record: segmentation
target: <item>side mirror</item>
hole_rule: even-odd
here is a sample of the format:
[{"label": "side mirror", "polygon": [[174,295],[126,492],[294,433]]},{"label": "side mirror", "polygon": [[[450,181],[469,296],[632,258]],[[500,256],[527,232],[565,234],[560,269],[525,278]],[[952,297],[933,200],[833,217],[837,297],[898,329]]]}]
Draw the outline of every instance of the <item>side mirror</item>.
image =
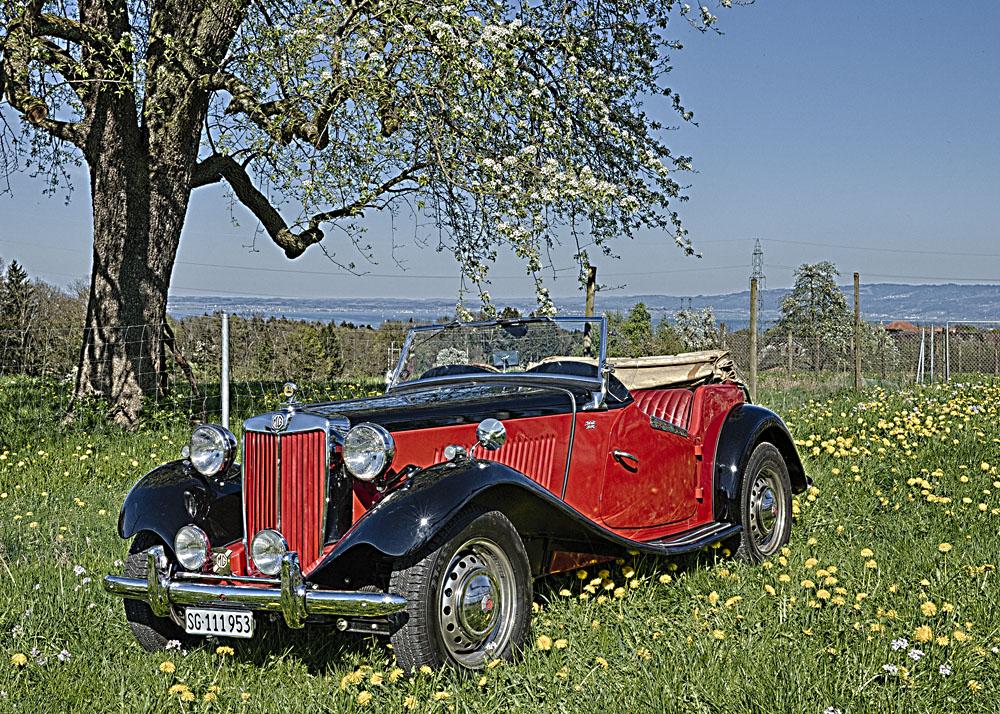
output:
[{"label": "side mirror", "polygon": [[506,441],[507,435],[506,429],[502,422],[493,418],[487,418],[479,424],[476,431],[478,442],[483,448],[489,451],[494,451],[502,447]]}]

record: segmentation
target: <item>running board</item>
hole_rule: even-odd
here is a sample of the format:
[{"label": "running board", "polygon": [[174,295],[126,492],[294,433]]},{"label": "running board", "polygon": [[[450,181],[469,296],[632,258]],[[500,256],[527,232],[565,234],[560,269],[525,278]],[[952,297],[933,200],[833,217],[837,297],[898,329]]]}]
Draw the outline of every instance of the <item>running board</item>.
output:
[{"label": "running board", "polygon": [[736,524],[720,522],[711,522],[687,531],[658,540],[643,542],[644,546],[654,548],[666,554],[671,554],[687,552],[723,540],[740,532],[742,527]]}]

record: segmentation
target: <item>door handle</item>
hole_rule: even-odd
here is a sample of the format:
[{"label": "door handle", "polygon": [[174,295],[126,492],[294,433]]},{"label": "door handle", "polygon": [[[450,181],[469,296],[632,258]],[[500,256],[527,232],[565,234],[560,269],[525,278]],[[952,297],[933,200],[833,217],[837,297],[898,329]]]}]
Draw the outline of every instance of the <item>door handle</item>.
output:
[{"label": "door handle", "polygon": [[[613,451],[613,458],[624,468],[629,471],[634,473],[638,470],[637,467],[639,461],[637,457],[627,452],[617,449]],[[629,464],[624,461],[627,460],[634,462],[634,464]]]}]

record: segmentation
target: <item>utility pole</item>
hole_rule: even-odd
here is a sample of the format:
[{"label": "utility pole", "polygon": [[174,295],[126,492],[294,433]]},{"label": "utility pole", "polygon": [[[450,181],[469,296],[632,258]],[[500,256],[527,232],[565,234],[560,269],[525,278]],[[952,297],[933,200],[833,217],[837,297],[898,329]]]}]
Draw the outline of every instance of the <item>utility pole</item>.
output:
[{"label": "utility pole", "polygon": [[594,314],[594,307],[596,287],[596,274],[597,270],[596,266],[589,266],[586,285],[585,317],[592,317]]},{"label": "utility pole", "polygon": [[[594,317],[594,309],[596,286],[596,266],[589,266],[588,270],[586,286],[585,317]],[[591,337],[592,323],[589,322],[584,325],[584,355],[588,357],[594,356],[591,353]]]}]

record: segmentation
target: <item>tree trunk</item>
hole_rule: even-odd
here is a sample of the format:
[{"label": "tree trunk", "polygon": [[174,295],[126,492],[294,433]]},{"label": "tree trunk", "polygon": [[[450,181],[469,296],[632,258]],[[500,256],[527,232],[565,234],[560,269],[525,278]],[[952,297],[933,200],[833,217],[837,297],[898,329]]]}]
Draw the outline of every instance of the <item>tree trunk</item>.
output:
[{"label": "tree trunk", "polygon": [[[202,110],[174,119],[174,124],[139,127],[134,107],[115,106],[123,100],[110,96],[102,101],[108,110],[100,113],[105,122],[95,122],[88,145],[94,224],[93,267],[85,330],[73,400],[89,395],[104,397],[111,409],[109,416],[118,424],[133,429],[138,423],[143,398],[165,390],[166,378],[162,336],[170,279],[190,196],[190,176],[197,153],[198,130],[207,101],[202,100]],[[123,101],[135,102],[127,94]]]}]

